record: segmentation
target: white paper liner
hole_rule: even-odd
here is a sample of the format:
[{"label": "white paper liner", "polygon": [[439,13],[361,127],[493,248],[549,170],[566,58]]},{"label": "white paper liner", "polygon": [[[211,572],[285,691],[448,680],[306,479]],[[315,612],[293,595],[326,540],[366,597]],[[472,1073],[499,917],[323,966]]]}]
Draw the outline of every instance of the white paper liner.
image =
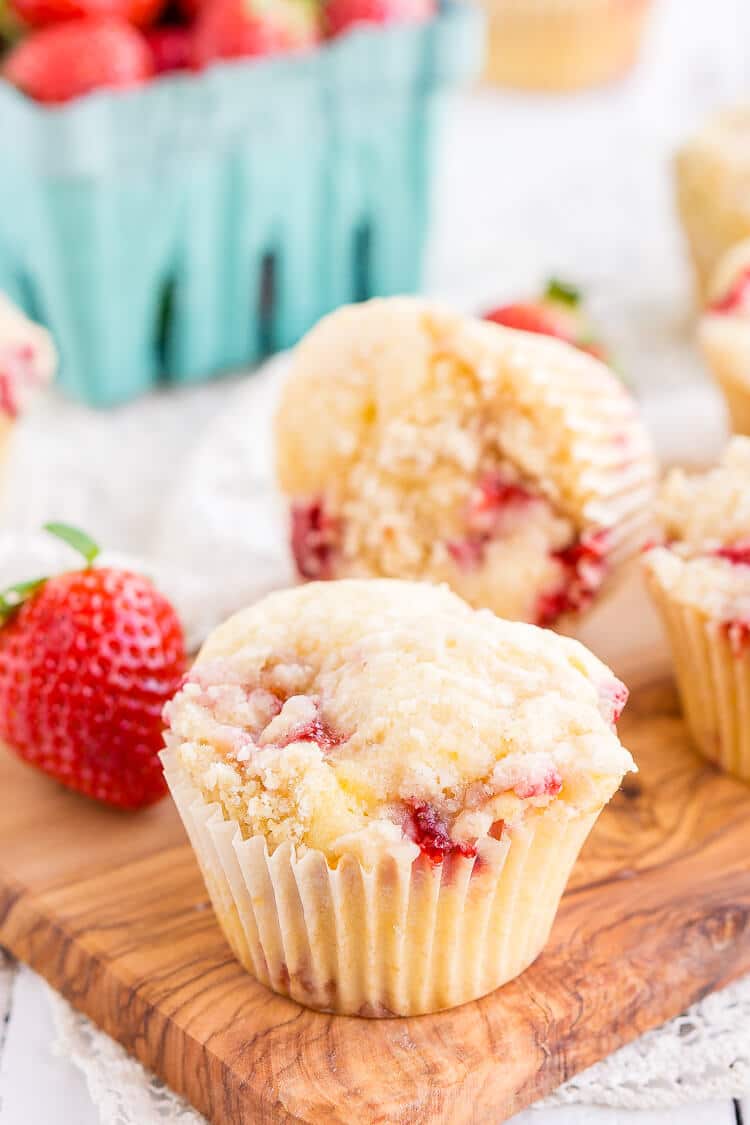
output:
[{"label": "white paper liner", "polygon": [[711,618],[695,607],[679,602],[666,591],[653,574],[646,570],[647,585],[663,620],[669,639],[679,691],[690,732],[701,753],[722,769],[746,782],[750,782],[750,644],[738,650],[732,643],[729,631],[725,624]]},{"label": "white paper liner", "polygon": [[219,922],[239,962],[264,985],[309,1007],[345,1014],[373,1017],[425,1014],[479,998],[518,975],[537,957],[546,942],[571,869],[600,811],[580,813],[559,802],[531,816],[501,841],[482,840],[477,858],[451,857],[436,867],[423,857],[414,859],[414,845],[407,842],[384,852],[369,870],[350,854],[331,870],[322,852],[310,851],[298,858],[289,844],[281,846],[270,856],[262,836],[243,840],[238,826],[226,819],[219,804],[208,804],[181,767],[173,750],[162,753],[167,781],[197,857]]}]

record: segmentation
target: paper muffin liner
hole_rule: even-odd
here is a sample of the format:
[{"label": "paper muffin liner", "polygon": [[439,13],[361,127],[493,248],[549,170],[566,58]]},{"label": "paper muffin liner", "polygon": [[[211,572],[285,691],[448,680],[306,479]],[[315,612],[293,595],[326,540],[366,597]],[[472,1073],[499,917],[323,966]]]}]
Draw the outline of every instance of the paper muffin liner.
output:
[{"label": "paper muffin liner", "polygon": [[161,754],[167,781],[195,852],[219,922],[237,959],[256,979],[274,991],[318,1010],[369,1017],[412,1016],[452,1007],[484,995],[515,977],[533,962],[545,945],[564,889],[580,850],[600,811],[580,813],[559,802],[532,816],[503,840],[482,840],[477,858],[450,857],[437,867],[421,856],[415,860],[409,844],[386,850],[367,868],[349,854],[332,870],[322,852],[312,850],[299,857],[288,844],[269,854],[264,837],[243,838],[237,825],[225,817],[220,805],[207,803],[181,766],[173,750]]},{"label": "paper muffin liner", "polygon": [[[574,500],[579,524],[591,531],[601,531],[605,538],[608,576],[602,589],[602,595],[614,588],[613,580],[624,562],[636,556],[654,533],[654,505],[659,479],[658,462],[637,406],[613,375],[603,371],[601,377],[584,383],[559,377],[548,393],[563,402],[568,416],[575,419],[575,434],[571,455],[581,467],[576,480]],[[601,603],[601,593],[594,604]]]},{"label": "paper muffin liner", "polygon": [[734,645],[727,624],[714,619],[693,606],[682,603],[672,596],[647,567],[646,572],[647,585],[667,631],[683,710],[692,736],[701,753],[720,768],[746,782],[750,782],[750,645]]},{"label": "paper muffin liner", "polygon": [[638,55],[646,17],[652,0],[484,0],[488,21],[488,45],[486,75],[490,81],[519,88],[562,91],[606,82],[626,72],[634,63]]},{"label": "paper muffin liner", "polygon": [[750,436],[750,323],[735,324],[727,317],[707,314],[702,319],[699,337],[702,350],[707,363],[724,396],[730,416],[731,429],[735,433]]}]

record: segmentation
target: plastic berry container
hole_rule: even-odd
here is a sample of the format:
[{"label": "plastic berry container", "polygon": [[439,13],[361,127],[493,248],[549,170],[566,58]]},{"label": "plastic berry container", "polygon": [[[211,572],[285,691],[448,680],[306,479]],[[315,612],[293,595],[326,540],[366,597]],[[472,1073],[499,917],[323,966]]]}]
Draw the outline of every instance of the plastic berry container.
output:
[{"label": "plastic berry container", "polygon": [[198,75],[168,77],[131,91],[96,93],[59,108],[41,107],[0,81],[0,289],[51,329],[62,356],[59,382],[71,396],[93,405],[114,405],[163,384],[187,384],[251,363],[294,343],[320,316],[344,302],[418,289],[428,220],[431,164],[443,92],[477,72],[481,62],[481,19],[462,2],[447,2],[429,24],[356,29],[308,54],[222,63]]}]

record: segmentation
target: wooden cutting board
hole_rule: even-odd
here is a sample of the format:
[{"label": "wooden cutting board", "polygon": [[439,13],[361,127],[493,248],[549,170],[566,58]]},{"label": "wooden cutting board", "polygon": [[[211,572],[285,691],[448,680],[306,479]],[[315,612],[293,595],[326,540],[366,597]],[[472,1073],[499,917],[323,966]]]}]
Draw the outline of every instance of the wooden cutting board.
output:
[{"label": "wooden cutting board", "polygon": [[750,969],[750,789],[715,772],[691,750],[661,650],[639,600],[629,611],[615,605],[589,638],[637,687],[621,724],[621,735],[641,766],[603,814],[574,872],[547,949],[522,977],[489,997],[447,1013],[410,1020],[369,1021],[315,1014],[266,991],[236,965],[213,918],[196,865],[170,802],[135,817],[112,813],[64,791],[0,750],[0,940],[218,1125],[258,1125],[265,1122],[368,1123],[497,1123],[650,1027],[658,1024]]}]

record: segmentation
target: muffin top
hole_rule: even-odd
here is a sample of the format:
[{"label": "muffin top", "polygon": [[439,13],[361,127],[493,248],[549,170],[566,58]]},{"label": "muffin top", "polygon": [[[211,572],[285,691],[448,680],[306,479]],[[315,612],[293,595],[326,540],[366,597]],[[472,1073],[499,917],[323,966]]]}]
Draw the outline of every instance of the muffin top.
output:
[{"label": "muffin top", "polygon": [[615,734],[615,723],[628,695],[622,683],[579,643],[532,626],[503,621],[487,611],[475,611],[443,587],[392,580],[347,580],[311,584],[272,595],[229,620],[209,638],[180,692],[166,709],[167,742],[207,801],[218,802],[246,837],[264,835],[270,852],[287,840],[299,851],[319,848],[333,865],[346,852],[364,861],[379,848],[406,845],[437,863],[450,854],[474,855],[482,837],[500,837],[526,816],[554,803],[564,817],[595,809],[610,797],[634,762]]},{"label": "muffin top", "polygon": [[680,470],[672,471],[664,484],[658,504],[658,513],[667,543],[646,552],[645,563],[652,576],[677,599],[693,606],[722,621],[742,625],[750,622],[750,438],[737,436],[731,440],[719,465],[706,473],[689,475]]},{"label": "muffin top", "polygon": [[13,418],[25,409],[33,392],[52,378],[56,364],[55,350],[48,332],[30,320],[12,304],[4,294],[0,291],[0,413]]}]

